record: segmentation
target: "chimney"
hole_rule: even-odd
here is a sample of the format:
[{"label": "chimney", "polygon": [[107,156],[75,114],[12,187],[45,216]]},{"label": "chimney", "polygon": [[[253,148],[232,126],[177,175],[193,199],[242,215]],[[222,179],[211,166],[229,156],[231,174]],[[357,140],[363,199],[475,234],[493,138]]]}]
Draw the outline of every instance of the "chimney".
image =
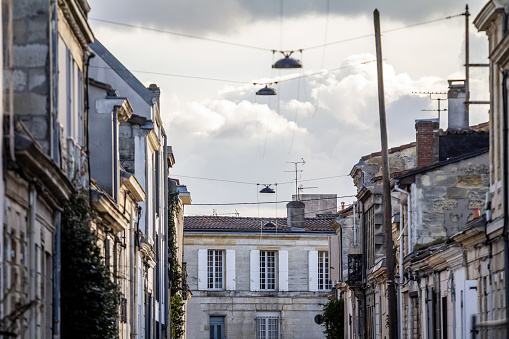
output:
[{"label": "chimney", "polygon": [[438,119],[424,119],[415,121],[416,137],[417,168],[420,168],[431,165],[435,162],[435,155],[438,155],[438,146],[438,142],[437,144],[438,139],[434,138],[435,132],[438,131],[439,125]]},{"label": "chimney", "polygon": [[286,205],[287,209],[287,224],[291,231],[305,231],[305,204],[301,201],[291,201]]},{"label": "chimney", "polygon": [[158,104],[159,104],[160,96],[160,88],[155,84],[150,84],[148,88],[153,94],[153,100]]},{"label": "chimney", "polygon": [[465,80],[448,80],[449,85],[448,96],[448,130],[458,131],[459,130],[465,130],[469,129],[469,117],[466,108],[465,102],[467,99],[465,84]]}]

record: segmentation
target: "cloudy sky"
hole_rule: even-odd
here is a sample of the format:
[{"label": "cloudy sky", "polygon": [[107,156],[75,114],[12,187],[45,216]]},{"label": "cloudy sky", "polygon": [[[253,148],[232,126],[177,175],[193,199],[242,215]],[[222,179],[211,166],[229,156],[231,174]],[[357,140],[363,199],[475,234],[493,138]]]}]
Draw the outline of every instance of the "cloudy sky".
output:
[{"label": "cloudy sky", "polygon": [[[373,20],[373,9],[378,8],[381,16],[384,74],[389,147],[415,141],[414,119],[437,117],[436,107],[437,103],[425,95],[411,94],[416,91],[447,91],[447,79],[464,79],[465,16],[457,16],[465,11],[465,2],[457,0],[410,1],[406,0],[364,1],[297,0],[213,0],[88,0],[92,8],[89,17],[95,36],[146,85],[156,83],[161,89],[161,113],[177,161],[170,174],[188,186],[194,204],[185,208],[185,215],[230,215],[237,212],[242,216],[286,216],[285,204],[295,192],[294,162],[305,160],[305,165],[299,165],[299,184],[304,186],[303,193],[336,194],[348,204],[353,202],[355,190],[348,173],[363,155],[380,150],[380,142]],[[470,24],[470,62],[487,63],[487,38]],[[472,69],[470,82],[472,100],[488,100],[488,69]],[[271,50],[302,50],[293,54],[304,63],[303,69],[276,71],[270,65],[282,56]],[[256,96],[256,83],[274,81],[278,95],[273,97]],[[470,124],[488,121],[488,106],[472,106]],[[487,0],[474,0],[469,3],[472,22]],[[258,184],[277,184],[277,195],[257,194],[262,187]],[[441,127],[447,129],[447,116],[442,112]]]}]

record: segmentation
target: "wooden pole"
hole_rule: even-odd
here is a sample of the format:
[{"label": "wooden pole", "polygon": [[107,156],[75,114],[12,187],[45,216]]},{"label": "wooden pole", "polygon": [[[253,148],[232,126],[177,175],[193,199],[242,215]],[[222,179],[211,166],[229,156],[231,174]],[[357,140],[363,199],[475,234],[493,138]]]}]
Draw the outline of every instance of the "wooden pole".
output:
[{"label": "wooden pole", "polygon": [[387,274],[387,287],[388,307],[387,311],[389,323],[389,338],[398,338],[397,315],[397,304],[394,274],[394,255],[393,250],[392,227],[391,221],[392,217],[389,164],[386,119],[384,93],[382,58],[380,30],[380,16],[379,11],[375,8],[374,15],[375,38],[376,48],[377,71],[378,77],[378,88],[379,108],[382,156],[383,186],[384,219],[385,233],[385,246]]}]

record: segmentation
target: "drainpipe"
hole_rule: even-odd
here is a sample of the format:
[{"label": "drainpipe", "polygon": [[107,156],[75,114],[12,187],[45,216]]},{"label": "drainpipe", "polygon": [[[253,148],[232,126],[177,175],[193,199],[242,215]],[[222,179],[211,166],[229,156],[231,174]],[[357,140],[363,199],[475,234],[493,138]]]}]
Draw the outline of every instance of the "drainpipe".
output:
[{"label": "drainpipe", "polygon": [[53,339],[57,339],[60,338],[60,324],[61,320],[60,295],[61,269],[61,246],[60,242],[61,236],[61,215],[60,211],[57,211],[55,217],[55,236],[53,246],[53,303],[52,307],[53,319],[52,323],[53,335]]},{"label": "drainpipe", "polygon": [[[36,225],[37,195],[37,191],[35,186],[32,182],[29,186],[29,205],[28,226],[28,230],[29,270],[29,277],[30,281],[29,288],[29,300],[31,301],[36,299],[36,267],[37,265],[36,260],[35,231]],[[31,313],[30,321],[29,330],[34,336],[36,327],[35,320],[35,309],[30,307],[30,315]]]},{"label": "drainpipe", "polygon": [[[407,223],[402,229],[401,226],[401,219],[403,216],[403,204],[400,203],[400,234],[397,240],[399,241],[399,266],[400,280],[398,286],[398,295],[399,317],[398,321],[399,327],[399,338],[403,339],[403,324],[402,326],[403,318],[403,303],[401,289],[403,282],[404,284],[403,269],[403,248],[401,239],[407,226],[410,231],[410,210],[411,212],[410,203],[410,193],[398,187],[398,183],[396,181],[394,188],[397,191],[403,194],[407,195],[408,214],[406,219]],[[410,242],[410,237],[408,237],[408,241]],[[410,319],[410,317],[407,318]]]},{"label": "drainpipe", "polygon": [[353,232],[354,242],[354,246],[357,246],[357,238],[356,221],[356,205],[354,202],[353,207]]},{"label": "drainpipe", "polygon": [[168,271],[168,250],[167,250],[169,242],[169,231],[168,226],[169,222],[168,189],[168,164],[167,157],[168,159],[167,148],[167,135],[163,132],[162,136],[164,140],[163,159],[163,164],[164,172],[163,170],[164,186],[164,199],[163,216],[164,214],[165,246],[162,248],[167,248],[164,252],[164,269],[163,273],[164,285],[164,331],[167,337],[168,335],[168,330],[169,314],[168,310],[170,306],[169,299],[169,295],[168,290],[169,286],[168,282],[169,278]]},{"label": "drainpipe", "polygon": [[[366,280],[367,265],[366,250],[366,238],[365,234],[366,230],[365,213],[365,207],[363,202],[361,202],[362,212],[362,241],[362,278],[363,286],[362,290],[363,294],[363,324],[362,337],[366,337],[367,321],[367,315],[366,294],[367,283]],[[364,185],[364,176],[362,172],[363,187]]]},{"label": "drainpipe", "polygon": [[119,167],[118,144],[118,113],[119,107],[115,105],[113,115],[113,152],[114,150],[113,159],[113,165],[114,169],[113,178],[113,188],[112,193],[114,201],[118,202],[119,190]]},{"label": "drainpipe", "polygon": [[[509,305],[509,282],[509,229],[509,211],[508,196],[509,192],[508,173],[508,158],[509,154],[508,149],[508,119],[507,115],[508,111],[507,84],[507,76],[509,72],[507,70],[502,72],[503,79],[502,82],[502,90],[503,108],[502,112],[503,122],[503,157],[502,155],[503,163],[503,193],[504,233],[503,231],[504,239],[505,274],[504,278],[505,286],[505,305]],[[506,333],[509,333],[509,307],[506,307]]]},{"label": "drainpipe", "polygon": [[57,0],[51,0],[50,7],[50,25],[51,29],[50,50],[50,67],[51,79],[50,83],[52,88],[50,104],[51,116],[50,114],[52,134],[51,132],[52,139],[49,141],[52,147],[50,151],[53,160],[57,165],[60,164],[59,147],[59,135],[58,112],[58,18],[57,11],[58,7]]}]

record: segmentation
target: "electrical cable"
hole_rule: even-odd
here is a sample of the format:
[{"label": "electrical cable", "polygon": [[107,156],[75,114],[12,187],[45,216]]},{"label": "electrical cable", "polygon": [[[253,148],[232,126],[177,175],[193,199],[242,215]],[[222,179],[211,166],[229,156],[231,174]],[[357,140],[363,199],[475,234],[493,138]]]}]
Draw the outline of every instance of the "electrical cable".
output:
[{"label": "electrical cable", "polygon": [[[219,206],[240,205],[260,205],[269,204],[288,203],[292,201],[271,201],[269,202],[248,202],[226,203],[194,203],[190,205],[187,205],[187,207],[192,206]],[[309,199],[301,200],[299,200],[303,202],[310,201],[319,200],[336,199],[352,197],[354,197],[357,195],[344,195],[346,196],[341,196],[326,198],[327,197],[323,198]]]},{"label": "electrical cable", "polygon": [[[183,37],[229,45],[253,49],[273,52],[275,49],[261,47],[215,39],[202,37],[189,34],[175,32],[166,30],[131,24],[96,18],[87,18],[89,20],[116,25],[141,29]],[[450,19],[464,15],[464,13],[444,17],[417,23],[391,29],[381,32],[384,34],[428,24]],[[309,50],[342,43],[348,42],[373,36],[373,34],[367,34],[359,36],[312,46],[306,48],[294,49],[297,50]],[[280,21],[282,16],[282,0],[280,3]],[[282,23],[280,22],[280,30],[282,30]]]},{"label": "electrical cable", "polygon": [[266,48],[255,46],[238,43],[202,37],[189,34],[181,33],[160,29],[143,26],[124,23],[113,21],[95,18],[87,18],[91,20],[111,24],[127,27],[137,28],[156,32],[169,34],[177,36],[189,38],[206,41],[224,44],[240,47],[249,48],[259,50],[268,51],[272,51],[273,49]]},{"label": "electrical cable", "polygon": [[[173,174],[172,177],[179,178],[179,177],[186,178],[205,180],[223,182],[252,185],[260,185],[260,183],[248,182],[229,180],[213,178],[200,177],[183,175]],[[332,176],[316,178],[300,180],[302,182],[330,179],[342,177],[350,177],[350,175],[346,174],[342,175]],[[286,182],[275,183],[275,185],[290,184],[294,182],[294,180]]]},{"label": "electrical cable", "polygon": [[[202,80],[218,81],[223,82],[235,83],[244,84],[250,84],[255,83],[252,81],[244,81],[227,79],[213,78],[197,76],[185,75],[168,73],[148,71],[139,70],[135,70],[120,68],[115,68],[104,66],[100,66],[90,65],[90,68],[106,69],[119,70],[126,70],[130,72],[149,74],[186,78]],[[277,83],[291,81],[296,79],[303,78],[320,74],[327,72],[334,72],[342,69],[349,68],[366,64],[376,61],[377,60],[372,60],[364,62],[343,66],[328,70],[323,70],[297,76],[281,80],[264,82],[265,83]],[[279,87],[276,88],[279,89]]]}]

